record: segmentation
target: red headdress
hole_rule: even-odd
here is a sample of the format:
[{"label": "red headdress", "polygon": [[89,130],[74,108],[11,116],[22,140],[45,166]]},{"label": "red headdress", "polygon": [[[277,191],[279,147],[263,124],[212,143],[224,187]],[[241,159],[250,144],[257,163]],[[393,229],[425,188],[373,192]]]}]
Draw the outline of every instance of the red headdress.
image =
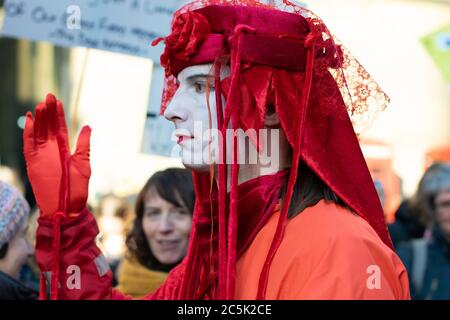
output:
[{"label": "red headdress", "polygon": [[[328,30],[322,21],[311,12],[286,0],[278,0],[276,5],[267,5],[254,0],[226,1],[222,0],[202,0],[188,4],[175,14],[170,35],[162,40],[167,44],[160,60],[166,72],[161,114],[177,90],[176,75],[187,66],[209,63],[214,63],[215,91],[219,129],[224,133],[231,120],[233,129],[262,129],[267,105],[274,106],[293,153],[293,159],[276,232],[261,273],[257,298],[264,298],[271,262],[282,240],[287,214],[298,172],[300,160],[304,161],[327,186],[355,212],[369,223],[388,246],[392,247],[381,207],[355,133],[367,126],[374,115],[383,110],[389,99],[362,67]],[[187,260],[187,266],[178,295],[179,299],[217,298],[233,299],[236,260],[263,224],[278,198],[280,187],[286,177],[285,172],[269,177],[256,178],[254,184],[246,183],[238,186],[237,143],[233,143],[234,159],[231,170],[231,185],[229,195],[226,191],[226,165],[218,164],[218,186],[214,188],[210,174],[194,173],[197,200]],[[246,209],[240,201],[243,197],[254,201],[247,211],[258,213],[252,216],[242,214]],[[229,61],[231,75],[221,80],[221,67]],[[252,199],[256,188],[261,201]],[[226,97],[226,106],[222,105],[222,96]]]}]

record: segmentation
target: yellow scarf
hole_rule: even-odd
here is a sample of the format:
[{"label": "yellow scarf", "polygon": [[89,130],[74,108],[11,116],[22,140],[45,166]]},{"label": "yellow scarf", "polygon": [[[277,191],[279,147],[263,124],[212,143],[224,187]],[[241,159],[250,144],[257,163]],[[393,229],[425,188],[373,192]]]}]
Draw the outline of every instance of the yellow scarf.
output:
[{"label": "yellow scarf", "polygon": [[134,258],[131,259],[125,258],[122,262],[118,270],[118,285],[116,289],[125,294],[133,296],[135,298],[140,298],[155,291],[165,280],[168,274],[164,272],[154,271],[149,269],[142,265]]}]

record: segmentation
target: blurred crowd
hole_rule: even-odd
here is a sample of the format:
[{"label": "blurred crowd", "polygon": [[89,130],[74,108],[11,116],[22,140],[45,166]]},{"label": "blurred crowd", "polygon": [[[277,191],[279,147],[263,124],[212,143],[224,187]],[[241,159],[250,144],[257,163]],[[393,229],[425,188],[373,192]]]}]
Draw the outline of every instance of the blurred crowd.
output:
[{"label": "blurred crowd", "polygon": [[[180,168],[170,168],[152,175],[138,194],[125,198],[110,194],[102,196],[95,207],[90,208],[96,217],[101,231],[97,242],[105,254],[115,275],[114,284],[121,292],[139,298],[153,291],[163,283],[169,271],[183,259],[187,251],[194,207],[195,195],[191,172]],[[390,234],[396,250],[408,272],[412,299],[450,299],[450,163],[434,163],[425,172],[414,195],[401,203],[395,215],[395,221],[388,225]],[[0,299],[37,299],[39,284],[39,270],[33,258],[38,213],[37,208],[30,208],[29,202],[24,197],[25,188],[12,169],[0,166]],[[383,189],[379,181],[375,180],[375,186],[383,203]]]},{"label": "blurred crowd", "polygon": [[450,163],[435,163],[428,168],[421,179],[416,192],[412,198],[404,201],[397,210],[395,223],[389,225],[390,234],[397,252],[408,272],[412,299],[450,299]]}]

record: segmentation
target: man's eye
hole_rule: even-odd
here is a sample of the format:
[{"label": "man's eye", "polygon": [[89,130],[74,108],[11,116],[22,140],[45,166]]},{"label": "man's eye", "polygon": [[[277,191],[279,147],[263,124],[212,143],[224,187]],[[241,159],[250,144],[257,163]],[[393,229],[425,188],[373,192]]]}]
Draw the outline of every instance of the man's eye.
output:
[{"label": "man's eye", "polygon": [[[197,93],[201,94],[206,93],[206,89],[207,85],[206,81],[198,81],[194,83],[194,87],[196,92]],[[209,90],[212,91],[214,90],[214,85],[210,84],[209,85]]]},{"label": "man's eye", "polygon": [[194,85],[195,91],[198,93],[205,93],[206,91],[206,82],[195,82]]}]

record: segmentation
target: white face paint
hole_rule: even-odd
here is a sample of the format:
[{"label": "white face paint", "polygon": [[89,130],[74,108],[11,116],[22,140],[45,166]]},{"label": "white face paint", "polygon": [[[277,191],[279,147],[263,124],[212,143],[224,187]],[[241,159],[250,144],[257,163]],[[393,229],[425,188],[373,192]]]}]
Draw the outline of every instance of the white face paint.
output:
[{"label": "white face paint", "polygon": [[[209,171],[209,161],[216,164],[216,159],[209,160],[209,149],[216,150],[218,145],[217,139],[212,139],[213,143],[210,142],[210,127],[213,133],[217,131],[217,122],[216,103],[214,85],[214,77],[211,72],[212,64],[205,64],[188,67],[182,70],[177,77],[179,83],[179,87],[165,111],[164,116],[169,120],[173,122],[175,126],[175,134],[181,149],[181,156],[183,164],[189,168],[198,171]],[[210,117],[206,97],[206,89],[207,81],[210,89],[209,100],[211,115],[211,128],[210,125]],[[224,68],[223,76],[229,72],[229,68]]]},{"label": "white face paint", "polygon": [[[230,121],[225,137],[218,132],[214,77],[212,71],[212,64],[206,64],[188,67],[182,70],[177,77],[179,87],[164,113],[165,118],[173,122],[175,126],[175,135],[181,148],[181,158],[184,166],[193,170],[205,172],[209,171],[210,164],[225,163],[232,164],[233,132]],[[259,154],[253,144],[249,142],[248,137],[253,136],[256,141],[256,130],[250,129],[245,132],[241,130],[237,131],[238,147],[238,163],[254,165],[258,163],[261,167],[261,174],[269,174],[279,170],[280,142],[278,129],[273,129],[268,132],[265,128],[260,131],[261,142],[266,143],[263,147],[264,153]],[[228,152],[219,160],[219,142],[226,140]],[[229,67],[223,67],[221,77],[222,79],[229,75],[230,71]],[[207,82],[210,88],[209,99],[210,114],[208,110],[206,91]],[[223,108],[226,103],[223,99]],[[261,135],[263,130],[265,135]],[[267,140],[271,140],[270,145]],[[269,145],[271,150],[267,150]]]}]

